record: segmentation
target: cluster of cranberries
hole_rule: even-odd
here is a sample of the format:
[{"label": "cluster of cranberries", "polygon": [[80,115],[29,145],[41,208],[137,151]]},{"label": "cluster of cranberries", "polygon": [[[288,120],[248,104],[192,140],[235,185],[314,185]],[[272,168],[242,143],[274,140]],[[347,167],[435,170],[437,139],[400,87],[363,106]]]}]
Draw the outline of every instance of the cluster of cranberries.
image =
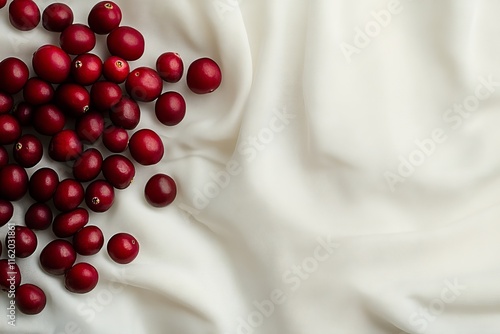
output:
[{"label": "cluster of cranberries", "polygon": [[[24,258],[34,253],[37,247],[36,231],[51,228],[56,238],[44,247],[40,254],[40,264],[44,271],[53,275],[64,275],[66,289],[77,294],[91,291],[98,283],[98,272],[91,264],[84,262],[75,263],[78,255],[90,256],[99,252],[104,244],[104,237],[100,227],[88,225],[90,212],[105,212],[113,205],[115,189],[126,189],[136,175],[133,161],[144,166],[156,164],[164,157],[164,147],[160,136],[151,129],[135,130],[139,123],[141,112],[138,102],[155,102],[155,115],[162,124],[173,127],[185,117],[186,105],[184,98],[175,91],[162,92],[164,82],[173,83],[180,81],[184,71],[183,61],[177,53],[167,52],[158,57],[155,69],[148,67],[130,68],[129,62],[139,59],[145,51],[145,39],[139,31],[129,26],[120,26],[122,13],[118,5],[108,0],[95,4],[88,16],[88,25],[73,22],[73,11],[63,3],[50,4],[41,14],[38,5],[33,0],[13,0],[8,7],[11,25],[22,31],[32,30],[41,23],[46,30],[60,33],[59,45],[42,45],[33,55],[31,61],[36,76],[30,77],[28,66],[20,59],[12,57],[0,61],[0,226],[7,224],[14,215],[13,201],[18,201],[28,193],[35,202],[25,211],[24,226],[17,225],[8,232],[4,243],[15,241],[15,257]],[[16,288],[16,305],[25,314],[37,314],[45,308],[46,298],[44,292],[33,284],[21,284],[21,274],[18,266],[3,258],[0,262],[0,289],[8,291],[13,284]],[[217,64],[209,58],[201,58],[191,63],[186,74],[186,85],[196,94],[211,93],[221,84],[221,71]],[[176,196],[176,184],[170,176],[158,173],[148,180],[144,192],[147,202],[156,207],[167,206]],[[139,244],[131,234],[117,233],[107,241],[107,251],[111,259],[120,264],[127,264],[134,260],[139,251]],[[73,177],[60,180],[58,172],[47,166],[32,170],[42,159],[45,149],[52,160],[71,165]],[[90,53],[96,45],[96,34],[107,35],[106,42],[110,55],[103,62],[97,54]],[[108,151],[105,155],[93,145],[99,139]],[[7,0],[0,0],[0,9],[6,5]],[[16,273],[14,282],[10,280],[12,273]],[[132,160],[123,153],[128,150]]]}]

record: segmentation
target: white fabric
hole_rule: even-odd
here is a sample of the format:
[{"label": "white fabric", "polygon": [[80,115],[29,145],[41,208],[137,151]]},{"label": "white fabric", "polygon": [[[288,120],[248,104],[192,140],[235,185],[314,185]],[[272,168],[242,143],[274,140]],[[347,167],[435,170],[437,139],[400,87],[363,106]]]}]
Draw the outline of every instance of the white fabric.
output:
[{"label": "white fabric", "polygon": [[[1,333],[64,333],[281,334],[474,333],[491,334],[500,332],[500,177],[500,70],[499,21],[500,3],[495,1],[327,0],[185,0],[119,0],[125,23],[143,31],[147,41],[146,54],[131,66],[154,66],[155,58],[164,51],[178,51],[187,65],[196,58],[209,56],[222,65],[223,83],[215,93],[201,96],[189,92],[184,81],[164,86],[185,95],[188,109],[184,122],[168,129],[155,121],[152,104],[141,104],[143,112],[140,127],[151,127],[163,136],[167,154],[157,166],[140,167],[133,186],[117,193],[116,205],[106,214],[92,214],[92,223],[101,226],[107,237],[123,230],[137,236],[141,246],[140,256],[130,265],[114,264],[104,250],[88,260],[98,268],[101,282],[93,292],[79,296],[66,292],[60,278],[47,276],[38,266],[38,254],[52,236],[50,231],[39,233],[40,245],[32,258],[17,260],[23,273],[23,282],[39,284],[47,293],[48,305],[39,316],[17,315],[15,329],[8,325],[6,316],[0,317]],[[57,36],[40,28],[23,34],[9,27],[6,7],[0,13],[0,58],[15,55],[29,62],[31,53],[42,43],[57,43]],[[179,195],[174,204],[161,210],[149,207],[142,196],[147,179],[156,172],[171,174],[179,185]],[[88,11],[96,1],[69,1],[78,22],[85,22]],[[22,209],[31,202],[27,199],[16,204],[16,222],[22,222]],[[0,313],[7,313],[7,297],[0,298]],[[58,166],[63,176],[70,176],[69,169]],[[103,38],[96,52],[104,56]],[[50,2],[39,0],[42,9]]]}]

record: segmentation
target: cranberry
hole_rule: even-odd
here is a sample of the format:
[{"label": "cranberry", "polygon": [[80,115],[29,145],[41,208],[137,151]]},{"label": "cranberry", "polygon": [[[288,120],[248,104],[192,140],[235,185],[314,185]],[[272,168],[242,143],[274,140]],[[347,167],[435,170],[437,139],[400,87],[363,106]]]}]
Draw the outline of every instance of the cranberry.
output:
[{"label": "cranberry", "polygon": [[77,209],[67,212],[58,214],[55,218],[53,222],[52,227],[53,232],[57,237],[62,238],[66,238],[72,236],[87,224],[89,220],[89,214],[87,210],[83,208],[75,208]]},{"label": "cranberry", "polygon": [[68,54],[58,47],[53,45],[44,45],[35,52],[32,59],[33,68],[36,74],[42,79],[55,84],[64,82],[69,77],[71,66],[71,59]]},{"label": "cranberry", "polygon": [[67,290],[74,293],[78,293],[82,294],[87,293],[94,289],[98,282],[98,273],[96,269],[91,265],[87,263],[82,262],[76,264],[70,269],[66,272],[65,277],[65,286]]},{"label": "cranberry", "polygon": [[23,313],[27,315],[35,315],[40,313],[45,308],[46,302],[46,298],[45,294],[42,289],[35,285],[31,284],[23,284],[16,289],[16,293],[15,297],[16,307]]},{"label": "cranberry", "polygon": [[145,41],[143,35],[137,30],[131,27],[127,26],[122,26],[115,29],[108,35],[107,40],[107,45],[108,49],[111,54],[122,58],[128,61],[134,61],[138,59],[143,55],[145,48]]},{"label": "cranberry", "polygon": [[36,249],[38,243],[37,238],[34,232],[30,228],[23,226],[15,226],[14,233],[14,238],[10,237],[7,233],[5,240],[6,245],[12,244],[14,248],[15,252],[15,256],[19,258],[26,258],[33,254]]},{"label": "cranberry", "polygon": [[129,130],[136,128],[140,121],[141,112],[138,103],[134,100],[124,95],[121,100],[117,104],[112,107],[110,114],[110,118],[113,124],[123,128]]},{"label": "cranberry", "polygon": [[131,235],[127,233],[118,233],[111,237],[107,244],[107,251],[112,260],[120,264],[127,264],[133,261],[137,256],[139,252],[139,244],[137,240]]},{"label": "cranberry", "polygon": [[29,104],[24,102],[19,102],[15,107],[12,113],[12,114],[18,121],[21,126],[28,126],[32,124],[33,114],[34,113],[33,106]]},{"label": "cranberry", "polygon": [[0,226],[4,226],[6,224],[12,219],[14,211],[14,207],[10,201],[8,201],[0,199]]},{"label": "cranberry", "polygon": [[59,183],[59,177],[56,171],[47,167],[45,167],[40,169],[33,173],[29,181],[29,193],[31,197],[35,200],[39,202],[46,202],[52,198],[54,194]]},{"label": "cranberry", "polygon": [[103,66],[103,74],[106,80],[119,84],[124,82],[129,74],[130,70],[130,67],[127,61],[119,57],[115,56],[111,56],[105,60]]},{"label": "cranberry", "polygon": [[95,108],[101,111],[106,111],[110,109],[119,102],[122,97],[122,90],[118,84],[106,81],[97,82],[92,86],[90,94],[92,103]]},{"label": "cranberry", "polygon": [[161,78],[155,70],[151,68],[147,67],[139,67],[131,72],[127,78],[125,83],[125,87],[129,95],[136,100],[146,102],[150,102],[154,100],[160,96],[163,87],[163,83]]},{"label": "cranberry", "polygon": [[71,70],[72,77],[75,82],[81,85],[90,85],[96,82],[100,77],[102,73],[103,64],[101,60],[96,54],[87,53],[78,56],[73,60]]},{"label": "cranberry", "polygon": [[67,270],[71,268],[74,263],[76,259],[76,253],[73,247],[69,241],[64,240],[60,239],[57,239],[52,241],[44,247],[40,254],[40,263],[42,267],[47,273],[55,275],[60,275],[64,274]]},{"label": "cranberry", "polygon": [[77,119],[75,126],[76,133],[80,139],[85,142],[93,143],[99,139],[103,132],[105,123],[104,118],[101,113],[93,112],[93,111],[85,114]]},{"label": "cranberry", "polygon": [[161,78],[167,82],[173,83],[178,82],[181,78],[183,74],[184,67],[183,62],[179,54],[172,52],[168,52],[161,54],[158,58],[156,62],[156,69]]},{"label": "cranberry", "polygon": [[148,129],[141,129],[133,134],[130,139],[129,144],[129,150],[132,156],[139,164],[144,165],[153,165],[159,162],[162,158],[164,154],[164,147],[161,139],[155,131]]},{"label": "cranberry", "polygon": [[49,31],[56,32],[61,32],[73,23],[74,17],[73,13],[70,7],[65,4],[61,3],[54,3],[45,8],[42,15],[42,24],[45,29]]},{"label": "cranberry", "polygon": [[96,226],[85,226],[73,236],[73,245],[77,253],[86,256],[97,254],[103,246],[104,242],[104,237],[102,231]]},{"label": "cranberry", "polygon": [[0,0],[0,9],[4,7],[6,5],[7,1],[8,0]]},{"label": "cranberry", "polygon": [[210,93],[217,89],[221,83],[222,77],[221,70],[216,62],[209,58],[201,58],[196,60],[189,66],[186,79],[188,87],[195,93],[199,94],[203,94]]},{"label": "cranberry", "polygon": [[26,193],[28,189],[28,176],[26,170],[22,167],[18,165],[14,164],[9,164],[4,166],[0,170],[0,198],[10,201],[16,201],[22,198]]},{"label": "cranberry", "polygon": [[20,124],[16,118],[9,114],[0,114],[0,145],[12,144],[20,137],[22,132]]},{"label": "cranberry", "polygon": [[80,55],[86,53],[90,51],[95,47],[96,43],[96,37],[94,33],[88,26],[81,24],[71,24],[61,33],[60,38],[60,45],[63,50],[67,53],[73,55]]},{"label": "cranberry", "polygon": [[4,92],[0,92],[0,114],[7,113],[11,110],[14,104],[14,100],[12,96],[9,94]]},{"label": "cranberry", "polygon": [[[19,286],[21,282],[21,273],[16,263],[10,262],[6,259],[2,259],[0,262],[0,289],[4,291],[15,291]],[[9,230],[8,234],[9,233],[13,230]]]},{"label": "cranberry", "polygon": [[5,59],[0,62],[0,90],[10,94],[14,94],[22,90],[22,89],[28,80],[29,76],[29,70],[26,64],[21,60],[14,57],[10,57]]},{"label": "cranberry", "polygon": [[115,154],[107,157],[104,161],[102,165],[102,169],[103,175],[108,182],[115,188],[120,189],[124,189],[128,187],[134,179],[135,175],[135,168],[133,164],[127,157],[120,155]]},{"label": "cranberry", "polygon": [[0,145],[0,168],[8,164],[9,162],[9,157],[7,149],[3,146]]},{"label": "cranberry", "polygon": [[97,149],[93,148],[90,148],[85,151],[82,154],[74,163],[72,170],[74,178],[81,182],[86,182],[91,181],[97,177],[101,171],[101,167],[103,163],[103,158],[101,153]]},{"label": "cranberry", "polygon": [[44,230],[48,228],[51,224],[53,219],[53,215],[52,211],[48,205],[44,203],[33,203],[27,210],[24,217],[25,225],[29,228],[33,230]]},{"label": "cranberry", "polygon": [[149,204],[155,207],[164,207],[172,203],[175,198],[177,193],[177,189],[175,181],[169,176],[164,174],[156,174],[150,178],[146,184],[145,189],[145,198]]},{"label": "cranberry", "polygon": [[77,117],[85,113],[89,110],[90,100],[90,95],[86,88],[80,85],[72,83],[66,83],[59,86],[56,91],[55,98],[56,104],[70,116]]},{"label": "cranberry", "polygon": [[57,187],[53,195],[53,202],[56,209],[63,212],[67,212],[76,209],[82,202],[85,196],[83,187],[81,183],[73,179],[65,179],[60,182]]},{"label": "cranberry", "polygon": [[39,78],[33,77],[28,80],[25,85],[23,90],[23,94],[24,100],[28,103],[32,105],[40,105],[48,103],[53,99],[54,95],[54,90],[53,86],[49,83]]},{"label": "cranberry", "polygon": [[119,26],[122,18],[122,13],[118,5],[113,2],[109,1],[103,1],[96,4],[91,10],[88,16],[88,23],[91,29],[97,34],[107,34]]},{"label": "cranberry", "polygon": [[32,123],[34,128],[38,133],[49,136],[53,136],[63,130],[66,120],[64,113],[56,106],[51,104],[47,104],[39,107],[34,111],[32,119]]},{"label": "cranberry", "polygon": [[67,161],[74,160],[82,153],[83,146],[76,132],[69,129],[65,129],[54,135],[50,141],[48,151],[49,155],[53,160],[61,162]]},{"label": "cranberry", "polygon": [[168,126],[172,126],[176,125],[182,121],[185,115],[186,109],[186,104],[184,99],[181,94],[171,91],[163,94],[159,97],[155,103],[155,114],[158,120],[163,124]]},{"label": "cranberry", "polygon": [[25,168],[29,168],[34,166],[41,161],[43,154],[43,147],[41,142],[35,135],[27,134],[20,137],[17,142],[13,147],[13,156],[15,161],[20,165]]},{"label": "cranberry", "polygon": [[128,145],[129,139],[128,133],[125,129],[116,126],[110,125],[104,130],[102,140],[105,147],[111,152],[115,153],[119,153],[125,151]]},{"label": "cranberry", "polygon": [[97,212],[104,212],[108,210],[112,205],[114,201],[114,189],[111,184],[106,181],[102,180],[97,180],[89,184],[86,190],[85,197],[85,201],[90,210]]},{"label": "cranberry", "polygon": [[9,6],[9,19],[11,24],[16,28],[22,31],[28,31],[33,29],[39,24],[40,20],[40,11],[38,5],[34,1],[30,0],[13,0]]}]

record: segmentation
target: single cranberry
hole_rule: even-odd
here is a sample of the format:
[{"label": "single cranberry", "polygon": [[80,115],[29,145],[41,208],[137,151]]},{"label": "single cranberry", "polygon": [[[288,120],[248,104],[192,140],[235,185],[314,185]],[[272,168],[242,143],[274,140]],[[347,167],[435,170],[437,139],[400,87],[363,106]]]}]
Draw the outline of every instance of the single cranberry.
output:
[{"label": "single cranberry", "polygon": [[0,114],[0,145],[13,144],[21,135],[22,131],[21,126],[16,118],[9,114]]},{"label": "single cranberry", "polygon": [[81,255],[88,256],[97,254],[103,246],[104,242],[104,237],[102,231],[96,226],[86,226],[77,232],[73,237],[73,245],[77,253]]},{"label": "single cranberry", "polygon": [[46,202],[52,198],[54,194],[59,183],[59,177],[56,171],[47,167],[39,169],[31,175],[29,182],[29,193],[31,197],[35,200],[39,202]]},{"label": "single cranberry", "polygon": [[18,121],[21,126],[27,126],[32,125],[32,121],[34,112],[34,110],[33,106],[25,102],[21,102],[17,104],[13,110],[12,114]]},{"label": "single cranberry", "polygon": [[56,209],[62,212],[67,212],[75,209],[81,204],[83,200],[85,195],[83,186],[79,181],[72,179],[63,179],[58,185],[53,195],[53,203]]},{"label": "single cranberry", "polygon": [[118,233],[111,237],[107,244],[107,251],[112,260],[120,264],[127,264],[133,261],[137,256],[139,252],[139,244],[137,240],[131,235],[127,233]]},{"label": "single cranberry", "polygon": [[96,180],[89,184],[86,190],[85,197],[85,201],[90,210],[97,212],[104,212],[108,210],[112,205],[114,201],[114,189],[112,185],[106,181],[102,180]]},{"label": "single cranberry", "polygon": [[191,63],[188,69],[186,78],[188,87],[196,94],[203,94],[210,93],[217,89],[221,85],[222,76],[221,71],[217,63],[213,60],[209,58],[200,58]]},{"label": "single cranberry", "polygon": [[85,86],[90,85],[96,82],[100,77],[102,73],[103,65],[101,59],[96,55],[91,53],[88,53],[77,56],[72,62],[71,72],[73,80],[77,83]]},{"label": "single cranberry", "polygon": [[128,134],[126,130],[120,127],[110,125],[104,130],[102,138],[103,143],[106,148],[111,152],[115,153],[119,153],[125,151],[127,147],[129,142],[129,138]]},{"label": "single cranberry", "polygon": [[94,180],[100,173],[103,162],[103,158],[101,153],[97,149],[93,148],[90,148],[84,151],[80,157],[76,159],[72,168],[73,175],[75,179],[81,182],[86,182]]},{"label": "single cranberry", "polygon": [[12,108],[14,104],[14,100],[11,94],[6,93],[4,92],[0,92],[0,114],[8,113]]},{"label": "single cranberry", "polygon": [[6,3],[7,5],[7,0],[0,0],[0,9],[4,7],[5,7]]},{"label": "single cranberry", "polygon": [[134,100],[124,95],[121,100],[117,104],[112,107],[110,114],[110,118],[113,124],[123,128],[129,130],[136,128],[140,121],[141,112],[138,103]]},{"label": "single cranberry", "polygon": [[134,133],[131,137],[129,143],[129,150],[132,156],[139,164],[144,165],[153,165],[159,162],[162,158],[164,154],[164,147],[161,139],[155,131],[148,129],[141,129]]},{"label": "single cranberry", "polygon": [[44,230],[48,228],[52,223],[53,218],[53,214],[51,208],[47,204],[38,202],[31,205],[27,210],[24,217],[25,225],[29,228],[33,230]]},{"label": "single cranberry", "polygon": [[90,264],[83,262],[81,262],[76,264],[70,269],[66,272],[65,277],[65,286],[68,291],[81,294],[87,293],[94,289],[98,282],[98,273],[96,269]]},{"label": "single cranberry", "polygon": [[13,0],[9,6],[9,19],[11,24],[17,29],[23,31],[28,31],[33,29],[39,24],[41,15],[38,5],[34,1],[30,0]]},{"label": "single cranberry", "polygon": [[129,95],[136,100],[146,102],[150,102],[154,100],[160,96],[163,87],[163,83],[161,78],[155,70],[151,68],[147,67],[139,67],[131,72],[127,78],[125,83],[125,87]]},{"label": "single cranberry", "polygon": [[91,29],[97,34],[102,34],[100,35],[109,34],[113,30],[118,27],[121,21],[122,17],[122,13],[119,7],[116,3],[109,1],[103,1],[96,4],[91,10],[88,16],[88,23]]},{"label": "single cranberry", "polygon": [[80,55],[86,53],[90,51],[95,47],[96,43],[96,37],[94,33],[88,26],[81,24],[71,24],[61,33],[60,38],[60,45],[63,50],[67,53],[73,55]]},{"label": "single cranberry", "polygon": [[[19,286],[21,282],[21,273],[19,268],[15,262],[10,262],[6,259],[2,259],[0,262],[0,289],[4,291],[15,292]],[[7,233],[13,232],[10,229]]]},{"label": "single cranberry", "polygon": [[61,162],[67,161],[74,160],[82,153],[83,147],[82,143],[78,137],[77,133],[70,129],[65,129],[54,135],[50,141],[48,151],[49,155],[53,160]]},{"label": "single cranberry", "polygon": [[184,68],[183,62],[181,58],[178,53],[172,52],[166,52],[159,56],[156,62],[156,69],[158,73],[163,80],[167,82],[173,83],[178,82],[181,78],[183,74]]},{"label": "single cranberry", "polygon": [[108,35],[107,40],[107,48],[111,54],[122,58],[128,61],[134,61],[140,58],[144,54],[145,46],[145,41],[143,35],[137,30],[131,27],[127,26],[122,26],[115,29]]},{"label": "single cranberry", "polygon": [[45,29],[52,32],[61,32],[73,23],[74,17],[73,12],[70,7],[63,3],[54,3],[45,8],[42,14],[42,24]]},{"label": "single cranberry", "polygon": [[78,136],[83,142],[93,143],[99,139],[103,132],[105,123],[104,118],[102,114],[97,112],[91,111],[78,118],[75,125],[75,129]]},{"label": "single cranberry", "polygon": [[[17,93],[22,90],[24,86],[28,80],[29,76],[29,70],[26,64],[21,60],[14,57],[10,57],[5,59],[0,62],[0,90],[9,94],[13,94]],[[26,1],[32,2],[31,0]]]},{"label": "single cranberry", "polygon": [[24,284],[19,286],[16,290],[15,298],[16,306],[21,312],[27,315],[35,315],[40,313],[45,308],[46,302],[46,298],[45,294],[42,289],[35,285],[31,284]]},{"label": "single cranberry", "polygon": [[33,114],[32,121],[33,128],[39,133],[48,136],[52,136],[58,133],[63,130],[66,122],[66,118],[63,112],[56,106],[51,104],[47,104],[39,107],[35,109]]},{"label": "single cranberry", "polygon": [[41,161],[43,154],[43,146],[41,142],[38,138],[30,134],[26,134],[21,136],[13,147],[13,157],[16,162],[21,166],[25,168],[30,168],[34,166]]},{"label": "single cranberry", "polygon": [[58,47],[53,45],[44,45],[35,52],[32,59],[33,68],[36,74],[42,79],[55,84],[64,82],[69,77],[71,66],[71,59],[68,54]]},{"label": "single cranberry", "polygon": [[80,85],[72,83],[67,83],[59,85],[57,89],[55,95],[55,99],[56,103],[67,115],[75,117],[81,116],[89,110],[90,100],[90,95],[86,88]]},{"label": "single cranberry", "polygon": [[74,263],[76,259],[76,253],[73,247],[70,242],[62,239],[56,239],[47,244],[41,252],[40,255],[40,263],[42,267],[47,273],[55,275],[60,275],[64,274],[67,270],[71,268]]},{"label": "single cranberry", "polygon": [[145,198],[149,204],[155,207],[164,207],[172,203],[175,198],[177,193],[177,189],[175,181],[169,176],[164,174],[156,174],[150,178],[146,184],[145,189]]},{"label": "single cranberry", "polygon": [[28,174],[24,168],[16,164],[9,164],[4,166],[0,170],[0,198],[10,201],[16,201],[22,198],[26,193],[28,189]]},{"label": "single cranberry", "polygon": [[126,157],[122,155],[115,154],[107,157],[104,161],[102,165],[102,170],[104,178],[115,188],[120,189],[124,189],[128,187],[132,182],[135,176],[135,168],[132,162]]},{"label": "single cranberry", "polygon": [[8,164],[9,162],[9,157],[7,149],[3,146],[0,145],[0,168]]},{"label": "single cranberry", "polygon": [[155,114],[158,120],[163,124],[169,126],[173,126],[179,124],[183,119],[185,115],[186,109],[186,104],[184,99],[181,94],[171,91],[163,94],[159,97],[155,103]]},{"label": "single cranberry", "polygon": [[24,101],[32,105],[40,105],[48,103],[53,99],[54,95],[54,89],[52,85],[48,82],[37,77],[33,77],[28,80],[25,85],[23,91]]},{"label": "single cranberry", "polygon": [[65,238],[73,236],[77,232],[87,224],[89,220],[89,214],[87,210],[83,208],[77,208],[71,211],[58,214],[54,219],[52,226],[53,233],[60,238]]},{"label": "single cranberry", "polygon": [[34,232],[29,228],[25,226],[20,226],[16,225],[14,231],[14,237],[7,234],[5,238],[5,243],[10,250],[10,244],[14,248],[15,256],[19,258],[26,258],[33,254],[36,249],[38,243],[37,238]]},{"label": "single cranberry", "polygon": [[12,219],[14,211],[14,207],[10,201],[8,201],[0,199],[0,226],[4,226],[6,224]]},{"label": "single cranberry", "polygon": [[104,61],[103,68],[103,74],[106,80],[119,84],[124,82],[129,74],[130,70],[130,67],[128,63],[125,59],[115,56],[110,56]]},{"label": "single cranberry", "polygon": [[92,104],[96,109],[102,111],[106,111],[110,109],[119,102],[122,97],[122,91],[119,85],[113,82],[105,81],[101,81],[95,83],[92,87],[90,93]]}]

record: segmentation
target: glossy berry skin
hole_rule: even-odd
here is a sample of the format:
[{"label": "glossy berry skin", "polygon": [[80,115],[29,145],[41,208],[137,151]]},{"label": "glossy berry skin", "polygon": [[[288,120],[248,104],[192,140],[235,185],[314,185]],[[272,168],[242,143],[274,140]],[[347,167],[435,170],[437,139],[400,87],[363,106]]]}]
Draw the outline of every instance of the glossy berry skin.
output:
[{"label": "glossy berry skin", "polygon": [[70,269],[66,272],[65,277],[65,286],[68,291],[81,294],[87,293],[94,289],[98,282],[99,277],[96,269],[91,265],[87,263],[81,262],[76,264]]},{"label": "glossy berry skin", "polygon": [[120,264],[127,264],[133,261],[137,256],[139,252],[139,244],[137,240],[131,235],[127,233],[118,233],[111,237],[107,244],[107,251],[112,260]]},{"label": "glossy berry skin", "polygon": [[31,175],[29,182],[29,194],[35,201],[40,202],[46,202],[50,200],[53,196],[56,190],[59,183],[59,177],[56,171],[47,167],[39,169]]},{"label": "glossy berry skin", "polygon": [[131,72],[127,78],[125,85],[126,90],[129,95],[134,99],[138,101],[149,102],[153,101],[160,96],[163,86],[163,81],[155,70],[151,68],[147,67],[139,67]]},{"label": "glossy berry skin", "polygon": [[134,100],[127,96],[123,96],[121,100],[112,108],[109,115],[111,120],[114,125],[129,130],[136,128],[140,121],[141,113],[138,103]]},{"label": "glossy berry skin", "polygon": [[71,74],[74,81],[79,84],[85,86],[90,85],[94,83],[101,77],[103,66],[101,59],[96,55],[91,53],[87,53],[78,56],[72,61]]},{"label": "glossy berry skin", "polygon": [[48,136],[52,136],[58,133],[63,130],[66,121],[66,117],[60,108],[55,105],[51,104],[47,104],[38,107],[34,111],[32,118],[32,124],[34,129],[39,133]]},{"label": "glossy berry skin", "polygon": [[33,254],[38,244],[37,238],[35,234],[32,230],[27,227],[23,226],[15,226],[14,232],[15,234],[14,239],[10,239],[8,233],[4,239],[7,246],[11,241],[15,246],[15,256],[19,258],[26,258]]},{"label": "glossy berry skin", "polygon": [[107,157],[104,161],[102,165],[102,170],[104,178],[116,189],[124,189],[128,187],[132,182],[135,176],[135,168],[132,162],[126,157],[122,155],[115,154]]},{"label": "glossy berry skin", "polygon": [[9,6],[9,19],[11,24],[17,29],[23,31],[28,31],[33,29],[39,24],[41,16],[40,11],[38,5],[34,1],[30,0],[13,0]]},{"label": "glossy berry skin", "polygon": [[45,8],[42,14],[42,24],[45,29],[52,32],[61,32],[73,23],[74,15],[70,7],[65,4],[61,3],[54,3]]},{"label": "glossy berry skin", "polygon": [[27,172],[24,168],[16,164],[9,164],[0,168],[0,198],[10,201],[16,201],[21,199],[26,193],[28,189],[28,183],[29,181]]},{"label": "glossy berry skin", "polygon": [[102,231],[96,226],[86,226],[77,232],[73,237],[73,245],[77,253],[81,255],[88,256],[97,254],[100,251],[104,244],[104,237]]},{"label": "glossy berry skin", "polygon": [[26,83],[24,87],[23,92],[24,101],[30,104],[35,106],[50,103],[54,96],[54,89],[52,85],[48,82],[36,77],[34,77],[29,79]]},{"label": "glossy berry skin", "polygon": [[13,107],[14,105],[14,100],[11,94],[9,94],[4,92],[0,92],[0,114],[8,113]]},{"label": "glossy berry skin", "polygon": [[21,126],[27,126],[32,125],[32,122],[34,110],[33,106],[25,102],[19,102],[14,108],[12,112],[12,116],[14,116],[17,120]]},{"label": "glossy berry skin", "polygon": [[81,141],[89,143],[93,143],[97,141],[101,136],[104,130],[105,123],[104,118],[101,113],[91,111],[78,118],[75,124],[75,130],[77,134]]},{"label": "glossy berry skin", "polygon": [[80,55],[91,51],[95,47],[96,43],[96,38],[94,33],[88,26],[81,24],[72,24],[63,31],[60,36],[60,45],[63,50],[67,53],[73,55]]},{"label": "glossy berry skin", "polygon": [[106,181],[102,180],[96,180],[89,184],[86,190],[85,195],[85,202],[89,208],[91,210],[95,212],[104,212],[108,210],[113,204],[115,195],[113,186]]},{"label": "glossy berry skin", "polygon": [[197,94],[205,94],[210,93],[217,89],[220,85],[222,80],[222,76],[220,68],[216,62],[209,58],[200,58],[191,63],[188,69],[186,78],[188,87],[190,88],[190,90]]},{"label": "glossy berry skin", "polygon": [[53,232],[57,237],[61,238],[65,238],[73,236],[77,232],[87,224],[89,220],[89,214],[87,210],[83,208],[78,208],[71,211],[58,214],[55,218],[53,222],[52,227]]},{"label": "glossy berry skin", "polygon": [[4,145],[11,144],[15,143],[21,135],[22,131],[21,126],[16,118],[9,114],[0,114],[0,145]]},{"label": "glossy berry skin", "polygon": [[118,5],[113,2],[109,1],[103,1],[96,4],[91,10],[88,16],[88,23],[91,29],[97,34],[102,34],[100,35],[109,34],[113,30],[118,27],[120,23],[122,18],[122,14],[121,10]]},{"label": "glossy berry skin", "polygon": [[60,109],[64,111],[68,116],[75,117],[81,116],[89,110],[90,100],[90,95],[86,88],[80,85],[72,83],[65,83],[58,86],[55,95],[55,100]]},{"label": "glossy berry skin", "polygon": [[[19,268],[16,263],[9,264],[7,259],[2,259],[0,262],[0,290],[5,291],[13,290],[17,290],[21,282],[21,273]],[[7,232],[8,233],[11,231]]]},{"label": "glossy berry skin", "polygon": [[9,157],[7,149],[4,146],[0,145],[0,168],[8,164],[9,162]]},{"label": "glossy berry skin", "polygon": [[81,182],[88,182],[93,180],[100,174],[103,162],[103,158],[101,153],[97,149],[93,148],[90,148],[84,151],[80,157],[76,159],[72,168],[73,175],[75,179]]},{"label": "glossy berry skin", "polygon": [[93,84],[90,93],[92,104],[97,110],[104,111],[109,110],[122,99],[122,90],[118,84],[107,81],[100,81]]},{"label": "glossy berry skin", "polygon": [[155,103],[155,114],[157,119],[163,124],[169,126],[173,126],[178,124],[182,121],[185,116],[186,110],[186,104],[184,99],[181,94],[171,91],[163,94],[159,97]]},{"label": "glossy berry skin", "polygon": [[22,90],[24,86],[28,80],[29,76],[29,70],[26,64],[21,60],[14,57],[6,58],[0,62],[0,90],[9,94],[13,94],[17,93]]},{"label": "glossy berry skin", "polygon": [[103,74],[106,80],[119,84],[125,82],[126,79],[130,72],[130,67],[128,63],[125,59],[115,56],[110,56],[104,61],[103,68]]},{"label": "glossy berry skin", "polygon": [[116,153],[120,153],[126,150],[129,142],[129,138],[128,134],[126,130],[120,127],[110,125],[104,130],[102,138],[103,143],[106,148],[111,152]]},{"label": "glossy berry skin", "polygon": [[152,130],[148,129],[141,129],[134,133],[131,137],[129,143],[129,150],[131,154],[135,161],[142,165],[153,165],[159,162],[162,158],[164,154],[164,147],[161,139],[157,133]]},{"label": "glossy berry skin", "polygon": [[12,219],[14,211],[14,207],[10,201],[8,201],[0,199],[0,226],[4,226],[6,224]]},{"label": "glossy berry skin", "polygon": [[53,195],[53,203],[56,209],[62,212],[66,212],[71,211],[77,208],[82,202],[84,198],[85,194],[84,189],[81,183],[73,179],[63,179],[58,185]]},{"label": "glossy berry skin", "polygon": [[38,76],[44,80],[54,84],[62,83],[68,78],[71,68],[71,59],[68,54],[58,47],[53,45],[44,45],[37,50],[34,54],[32,60],[33,69]]},{"label": "glossy berry skin", "polygon": [[107,40],[107,47],[109,51],[112,55],[120,57],[128,61],[134,61],[138,59],[143,55],[145,48],[145,41],[143,35],[137,30],[131,27],[127,26],[122,26],[115,29],[108,35]]},{"label": "glossy berry skin", "polygon": [[163,80],[167,82],[172,83],[178,82],[181,78],[183,74],[184,68],[183,62],[179,54],[172,52],[167,52],[162,54],[157,58],[156,65],[156,69],[158,73]]},{"label": "glossy berry skin", "polygon": [[27,315],[34,315],[38,314],[43,311],[46,305],[46,298],[45,294],[42,289],[35,285],[31,284],[23,284],[16,289],[16,297],[15,295],[16,306],[21,312]]},{"label": "glossy berry skin", "polygon": [[83,146],[76,132],[69,129],[65,129],[54,135],[50,141],[48,151],[49,155],[53,160],[61,162],[74,160],[81,154],[83,150]]},{"label": "glossy berry skin", "polygon": [[164,174],[156,174],[150,178],[146,184],[145,189],[145,198],[149,204],[155,207],[164,207],[172,203],[175,198],[177,193],[177,189],[175,181],[169,176]]},{"label": "glossy berry skin", "polygon": [[21,166],[25,168],[30,168],[34,166],[41,161],[43,154],[43,146],[41,142],[38,138],[33,135],[29,134],[25,134],[19,138],[17,142],[13,145],[13,156],[15,161]]},{"label": "glossy berry skin", "polygon": [[51,208],[47,204],[38,202],[31,205],[26,211],[24,219],[26,227],[27,227],[33,230],[44,230],[48,228],[52,223],[53,218],[53,214]]},{"label": "glossy berry skin", "polygon": [[62,239],[57,239],[52,241],[44,247],[40,254],[40,263],[44,271],[50,274],[55,275],[63,275],[66,271],[72,267],[76,259],[76,253],[73,247],[70,242]]}]

